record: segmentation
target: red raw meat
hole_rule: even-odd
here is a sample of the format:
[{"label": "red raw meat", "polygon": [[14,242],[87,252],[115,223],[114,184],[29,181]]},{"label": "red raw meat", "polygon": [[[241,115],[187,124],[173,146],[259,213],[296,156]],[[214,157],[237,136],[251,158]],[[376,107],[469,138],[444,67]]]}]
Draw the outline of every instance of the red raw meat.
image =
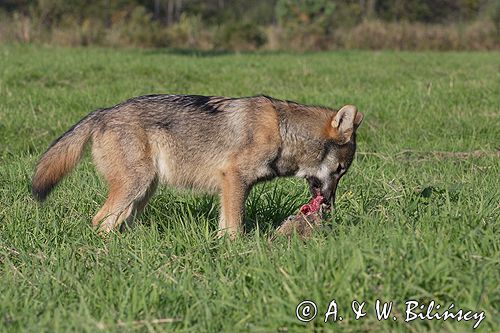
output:
[{"label": "red raw meat", "polygon": [[318,194],[316,197],[312,198],[308,204],[303,205],[300,209],[300,213],[301,213],[307,216],[314,213],[318,212],[320,210],[321,206],[324,202],[324,197]]}]

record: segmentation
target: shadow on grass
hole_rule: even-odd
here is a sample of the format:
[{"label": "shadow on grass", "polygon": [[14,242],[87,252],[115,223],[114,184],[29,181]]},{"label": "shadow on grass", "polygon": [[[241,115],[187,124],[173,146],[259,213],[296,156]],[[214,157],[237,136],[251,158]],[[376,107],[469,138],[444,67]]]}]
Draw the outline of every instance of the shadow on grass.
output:
[{"label": "shadow on grass", "polygon": [[247,200],[246,209],[245,229],[248,233],[254,230],[258,227],[266,233],[270,229],[276,229],[289,216],[297,213],[298,208],[307,200],[302,192],[293,191],[287,192],[282,186],[278,186],[277,182],[258,187],[252,192]]},{"label": "shadow on grass", "polygon": [[216,230],[218,223],[218,197],[210,195],[198,195],[187,193],[174,194],[170,192],[158,194],[152,199],[139,219],[139,223],[146,224],[155,224],[160,233],[167,232],[175,224],[190,222],[195,223],[198,221],[208,221],[210,228]]},{"label": "shadow on grass", "polygon": [[[221,56],[242,55],[273,55],[290,54],[294,54],[294,52],[286,51],[274,51],[270,50],[250,51],[240,51],[218,50],[210,50],[188,49],[183,49],[159,48],[157,49],[149,49],[142,51],[143,54],[148,55],[175,55],[193,57],[217,57]],[[299,53],[295,53],[301,55],[315,52],[307,52]]]},{"label": "shadow on grass", "polygon": [[[164,232],[171,228],[172,224],[183,222],[195,223],[199,221],[204,221],[208,222],[210,230],[216,232],[219,222],[219,199],[217,195],[183,194],[176,194],[168,192],[155,196],[146,208],[144,214],[139,217],[138,221],[145,224],[156,223],[159,231]],[[246,233],[252,233],[257,227],[264,232],[277,228],[288,216],[296,213],[301,204],[307,200],[303,193],[295,191],[288,193],[275,184],[271,183],[256,187],[247,198],[245,209],[245,224],[244,228]]]}]

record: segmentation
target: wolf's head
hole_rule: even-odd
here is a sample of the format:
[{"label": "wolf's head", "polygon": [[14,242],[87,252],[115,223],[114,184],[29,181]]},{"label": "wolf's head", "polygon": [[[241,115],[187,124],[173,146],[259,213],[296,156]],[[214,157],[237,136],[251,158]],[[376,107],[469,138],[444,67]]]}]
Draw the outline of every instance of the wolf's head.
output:
[{"label": "wolf's head", "polygon": [[327,206],[335,202],[335,195],[338,183],[341,178],[348,170],[353,160],[356,149],[356,131],[363,119],[364,115],[360,112],[358,112],[356,107],[352,105],[347,105],[342,108],[330,118],[325,126],[324,131],[327,138],[323,152],[323,156],[318,162],[313,170],[309,170],[308,174],[304,175],[308,182],[311,193],[314,197],[319,194],[325,198],[325,202]]}]

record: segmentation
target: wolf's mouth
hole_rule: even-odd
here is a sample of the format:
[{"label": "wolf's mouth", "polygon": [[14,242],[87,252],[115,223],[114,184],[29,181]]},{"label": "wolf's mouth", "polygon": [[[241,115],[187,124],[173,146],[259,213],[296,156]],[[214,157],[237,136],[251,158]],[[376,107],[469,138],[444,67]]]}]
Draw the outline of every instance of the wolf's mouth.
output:
[{"label": "wolf's mouth", "polygon": [[314,197],[321,194],[322,183],[321,182],[317,177],[311,176],[306,178],[308,182],[311,195]]},{"label": "wolf's mouth", "polygon": [[322,206],[326,208],[330,207],[331,203],[330,202],[331,194],[329,193],[323,193],[322,188],[323,190],[323,186],[322,182],[316,177],[312,176],[307,178],[307,179],[309,186],[309,190],[310,192],[312,197],[315,198],[319,196],[323,197],[324,199],[321,204]]}]

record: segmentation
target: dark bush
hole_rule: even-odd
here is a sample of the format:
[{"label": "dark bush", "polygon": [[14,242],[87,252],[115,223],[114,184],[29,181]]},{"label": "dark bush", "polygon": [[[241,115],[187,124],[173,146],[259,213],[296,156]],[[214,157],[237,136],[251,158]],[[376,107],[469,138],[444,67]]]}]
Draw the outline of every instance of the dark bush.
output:
[{"label": "dark bush", "polygon": [[261,48],[266,43],[267,39],[266,35],[260,27],[251,23],[244,23],[234,22],[223,25],[215,35],[214,42],[216,48],[241,51],[246,50],[255,50]]}]

